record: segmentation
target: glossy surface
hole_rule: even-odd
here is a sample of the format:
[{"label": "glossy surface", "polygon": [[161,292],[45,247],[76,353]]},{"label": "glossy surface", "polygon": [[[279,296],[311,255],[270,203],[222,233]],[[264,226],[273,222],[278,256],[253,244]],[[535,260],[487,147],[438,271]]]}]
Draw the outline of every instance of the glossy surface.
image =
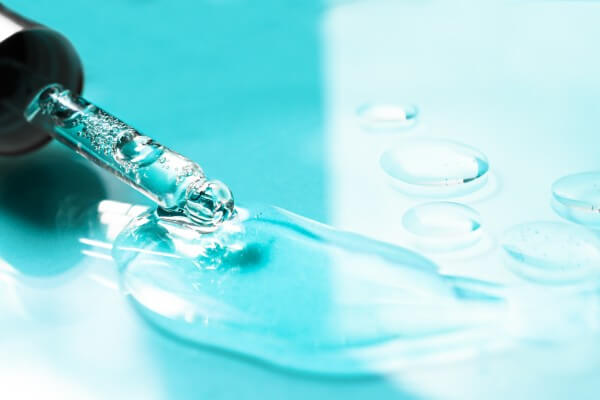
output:
[{"label": "glossy surface", "polygon": [[573,222],[593,228],[600,228],[600,172],[585,172],[562,177],[555,181],[552,186],[552,197],[554,210],[561,216]]},{"label": "glossy surface", "polygon": [[400,190],[411,194],[440,197],[464,195],[480,188],[487,180],[487,173],[489,169],[489,164],[485,155],[473,147],[449,140],[432,138],[416,138],[402,140],[399,145],[383,153],[380,159],[380,166],[386,174],[391,177]]},{"label": "glossy surface", "polygon": [[481,217],[477,211],[470,207],[459,203],[449,202],[430,202],[420,204],[406,211],[402,218],[403,227],[413,235],[418,245],[430,250],[450,251],[460,249],[474,244],[481,239],[482,235]]},{"label": "glossy surface", "polygon": [[388,104],[368,103],[358,108],[356,113],[362,126],[367,130],[380,131],[394,131],[408,128],[416,124],[418,115],[418,110],[415,105]]}]

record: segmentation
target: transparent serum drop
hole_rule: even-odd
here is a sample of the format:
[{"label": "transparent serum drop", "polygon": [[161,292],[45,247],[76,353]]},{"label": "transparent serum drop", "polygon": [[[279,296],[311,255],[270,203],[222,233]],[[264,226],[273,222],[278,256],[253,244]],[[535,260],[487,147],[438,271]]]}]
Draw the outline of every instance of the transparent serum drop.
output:
[{"label": "transparent serum drop", "polygon": [[196,182],[187,187],[185,210],[187,214],[192,220],[197,221],[203,225],[215,225],[222,221],[229,219],[233,212],[234,202],[232,194],[227,186],[221,182],[217,181],[210,181],[206,182]]},{"label": "transparent serum drop", "polygon": [[600,171],[592,171],[565,176],[555,181],[552,186],[552,204],[553,208],[557,214],[570,221],[596,229],[600,228]]},{"label": "transparent serum drop", "polygon": [[403,228],[412,235],[415,242],[419,247],[434,251],[451,251],[468,247],[476,243],[482,238],[481,219],[477,211],[467,205],[451,202],[440,201],[420,204],[406,211],[402,218]]},{"label": "transparent serum drop", "polygon": [[465,195],[479,189],[487,182],[489,163],[486,156],[478,150],[470,146],[450,140],[431,138],[413,138],[403,140],[395,147],[383,153],[380,159],[380,164],[383,170],[391,179],[395,187],[408,194],[430,197],[449,197]]},{"label": "transparent serum drop", "polygon": [[600,275],[600,239],[592,232],[580,226],[559,222],[531,222],[517,225],[506,231],[502,240],[502,247],[506,254],[506,266],[516,274],[529,281],[545,284],[570,284],[597,279]]},{"label": "transparent serum drop", "polygon": [[152,211],[133,221],[114,242],[113,255],[119,266],[123,288],[146,319],[177,338],[248,355],[281,366],[318,373],[364,374],[411,365],[430,357],[470,346],[485,336],[482,332],[497,311],[493,305],[462,299],[446,279],[439,275],[435,264],[415,252],[336,230],[272,207],[261,207],[252,210],[238,209],[235,216],[221,224],[218,230],[202,234]]},{"label": "transparent serum drop", "polygon": [[418,115],[418,110],[416,106],[412,105],[388,104],[369,103],[358,108],[356,112],[362,126],[367,130],[380,131],[390,131],[408,128],[416,124]]},{"label": "transparent serum drop", "polygon": [[25,118],[50,133],[58,140],[86,158],[107,170],[151,199],[169,213],[180,213],[188,217],[202,229],[213,229],[233,214],[234,205],[232,193],[222,182],[207,180],[201,167],[194,162],[156,142],[149,137],[141,134],[130,126],[84,99],[75,95],[58,84],[53,84],[45,87],[35,96],[25,110]]}]

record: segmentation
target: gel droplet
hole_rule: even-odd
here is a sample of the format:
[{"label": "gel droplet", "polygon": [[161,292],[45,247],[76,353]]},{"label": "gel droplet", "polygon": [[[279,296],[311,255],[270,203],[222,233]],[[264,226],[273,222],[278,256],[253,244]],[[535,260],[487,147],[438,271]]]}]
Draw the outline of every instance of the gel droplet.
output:
[{"label": "gel droplet", "polygon": [[566,284],[579,282],[600,276],[600,239],[592,232],[580,226],[559,222],[532,222],[514,226],[505,233],[502,242],[502,247],[506,253],[507,266],[516,274],[530,281],[551,284]]},{"label": "gel droplet", "polygon": [[564,176],[556,181],[552,184],[553,209],[561,216],[576,223],[585,225],[592,228],[600,228],[600,171],[587,172]]},{"label": "gel droplet", "polygon": [[212,232],[204,233],[191,229],[186,225],[160,219],[157,213],[148,213],[132,222],[115,241],[113,256],[120,267],[122,286],[144,318],[177,338],[252,356],[285,367],[323,373],[361,374],[409,365],[428,356],[471,346],[481,333],[478,328],[485,326],[496,311],[477,302],[479,313],[470,307],[471,299],[457,293],[447,280],[438,274],[436,265],[415,252],[339,231],[281,210],[267,207],[251,211],[238,209],[236,215]]},{"label": "gel droplet", "polygon": [[131,131],[123,131],[117,138],[114,145],[115,149],[114,150],[116,161],[123,164],[130,164],[136,167],[141,167],[149,165],[153,163],[161,157],[164,151],[164,147],[156,143],[150,138],[146,136],[138,135]]},{"label": "gel droplet", "polygon": [[479,213],[471,207],[459,203],[449,202],[431,202],[418,205],[410,209],[403,215],[402,222],[405,229],[414,236],[417,245],[424,248],[440,251],[449,251],[461,249],[472,245],[479,241],[482,236],[481,222]]},{"label": "gel droplet", "polygon": [[365,104],[356,111],[363,127],[372,130],[394,130],[411,127],[417,122],[418,110],[416,106],[412,105],[386,104]]},{"label": "gel droplet", "polygon": [[380,164],[385,173],[392,178],[395,185],[398,189],[409,194],[434,197],[447,197],[465,195],[482,187],[487,181],[489,164],[486,156],[478,150],[473,147],[450,140],[431,138],[414,138],[404,140],[397,146],[387,151],[381,156]]},{"label": "gel droplet", "polygon": [[230,218],[234,211],[234,201],[232,193],[224,183],[215,180],[211,181],[199,180],[189,186],[186,194],[185,213],[195,222],[204,226],[214,227],[226,220]]}]

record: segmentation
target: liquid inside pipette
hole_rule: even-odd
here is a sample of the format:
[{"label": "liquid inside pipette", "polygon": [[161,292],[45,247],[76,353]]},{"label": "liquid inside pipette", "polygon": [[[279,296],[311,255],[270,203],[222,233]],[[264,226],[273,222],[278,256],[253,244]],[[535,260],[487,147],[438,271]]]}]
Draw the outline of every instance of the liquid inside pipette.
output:
[{"label": "liquid inside pipette", "polygon": [[40,90],[26,108],[24,115],[28,121],[43,128],[58,140],[89,160],[109,171],[148,197],[175,218],[182,216],[188,217],[198,229],[212,230],[234,214],[234,202],[232,194],[228,187],[220,181],[207,179],[201,167],[196,163],[143,135],[127,124],[58,84],[51,84]]}]

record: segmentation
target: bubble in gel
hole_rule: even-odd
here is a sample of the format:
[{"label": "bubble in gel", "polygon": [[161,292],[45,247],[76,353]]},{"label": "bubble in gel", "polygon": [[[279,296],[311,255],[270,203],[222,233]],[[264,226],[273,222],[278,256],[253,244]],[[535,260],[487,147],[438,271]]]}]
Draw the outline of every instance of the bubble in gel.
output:
[{"label": "bubble in gel", "polygon": [[118,136],[114,144],[114,158],[120,163],[132,165],[137,167],[141,167],[149,165],[153,163],[163,155],[164,147],[156,143],[150,137],[138,135],[131,131],[126,130]]},{"label": "bubble in gel", "polygon": [[214,180],[209,181],[199,180],[189,185],[186,195],[185,212],[194,222],[204,226],[216,226],[220,223],[230,218],[234,211],[234,201],[232,193],[224,183]]},{"label": "bubble in gel", "polygon": [[113,255],[119,266],[122,286],[139,312],[154,325],[178,339],[244,354],[284,367],[322,373],[363,374],[409,366],[428,357],[471,346],[483,335],[481,331],[496,309],[477,302],[478,315],[444,277],[438,274],[436,265],[416,252],[340,231],[272,207],[258,207],[251,210],[238,208],[234,216],[211,232],[198,232],[182,221],[164,219],[154,211],[135,219],[114,242]]},{"label": "bubble in gel", "polygon": [[358,108],[356,112],[361,123],[366,129],[373,130],[394,130],[411,127],[417,122],[418,110],[416,106],[412,105],[388,104],[376,104],[366,104]]},{"label": "bubble in gel", "polygon": [[79,125],[85,114],[95,107],[82,98],[78,97],[73,99],[69,91],[65,91],[58,96],[58,102],[55,109],[51,115],[58,124],[66,128],[72,128]]},{"label": "bubble in gel", "polygon": [[404,229],[412,234],[418,245],[432,250],[449,251],[465,248],[478,242],[482,236],[481,221],[479,213],[471,207],[459,203],[438,201],[420,204],[410,209],[403,215],[402,222]]},{"label": "bubble in gel", "polygon": [[[70,90],[63,90],[59,85],[50,85],[36,96],[39,103],[39,109],[42,113],[51,117],[55,123],[64,128],[73,128],[79,125],[85,113],[96,108],[84,99],[79,97],[72,97]],[[29,116],[29,110],[26,110],[25,115],[26,120],[34,117],[37,112]]]},{"label": "bubble in gel", "polygon": [[403,140],[395,147],[383,153],[380,159],[380,164],[384,172],[390,177],[397,188],[406,193],[415,195],[435,197],[448,197],[464,195],[479,189],[487,182],[489,163],[485,155],[473,147],[451,140],[431,138],[413,138]]},{"label": "bubble in gel", "polygon": [[564,176],[554,182],[552,186],[552,205],[557,214],[573,222],[587,226],[596,229],[600,228],[600,171],[593,171]]},{"label": "bubble in gel", "polygon": [[552,284],[566,284],[579,282],[600,276],[600,239],[592,232],[580,226],[559,222],[531,222],[514,226],[505,232],[502,241],[502,247],[506,254],[506,265],[516,274],[529,281]]}]

